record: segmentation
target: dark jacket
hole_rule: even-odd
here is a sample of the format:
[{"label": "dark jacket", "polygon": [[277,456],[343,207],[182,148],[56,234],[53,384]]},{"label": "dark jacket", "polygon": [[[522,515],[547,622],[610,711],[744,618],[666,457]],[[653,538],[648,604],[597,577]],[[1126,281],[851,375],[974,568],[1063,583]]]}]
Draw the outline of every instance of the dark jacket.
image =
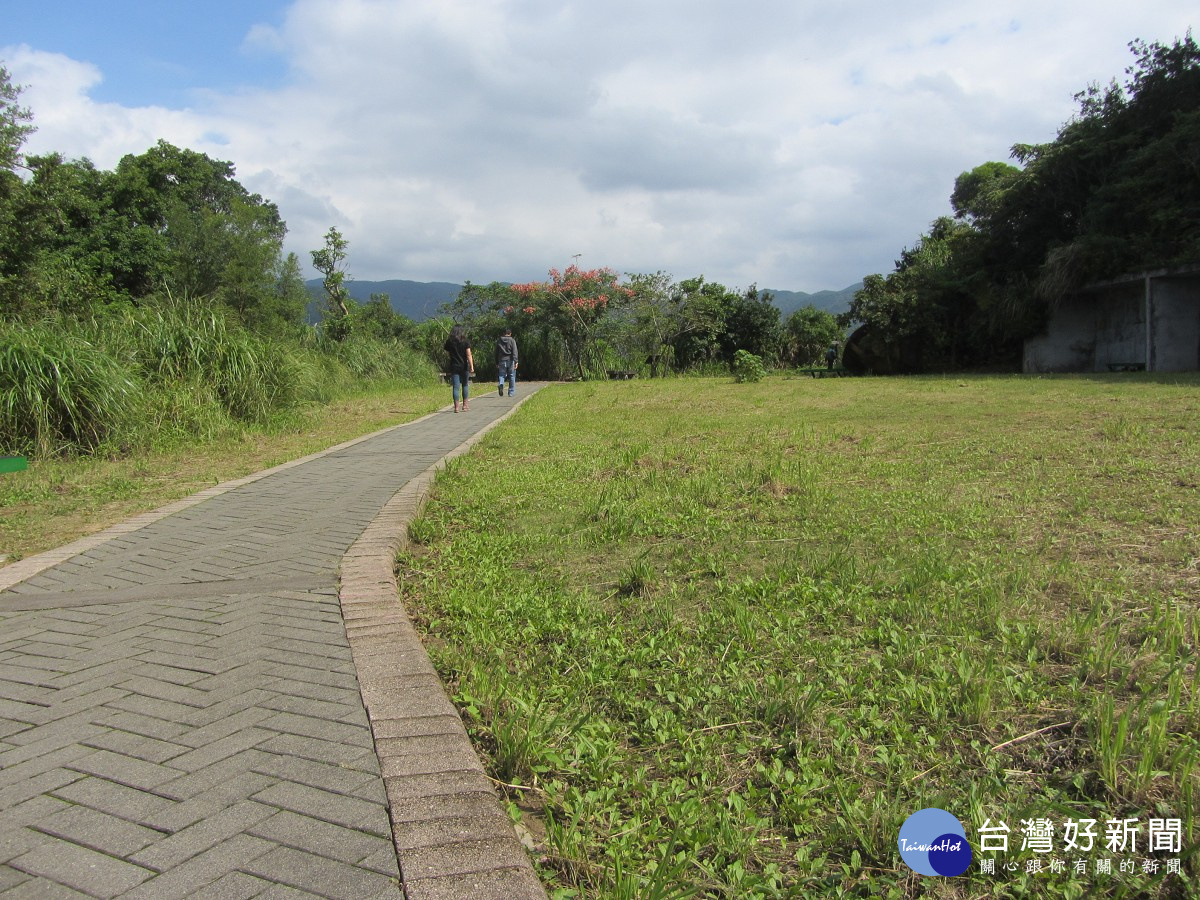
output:
[{"label": "dark jacket", "polygon": [[496,351],[497,362],[501,363],[511,359],[515,364],[518,359],[518,349],[515,339],[510,335],[503,335],[497,340]]}]

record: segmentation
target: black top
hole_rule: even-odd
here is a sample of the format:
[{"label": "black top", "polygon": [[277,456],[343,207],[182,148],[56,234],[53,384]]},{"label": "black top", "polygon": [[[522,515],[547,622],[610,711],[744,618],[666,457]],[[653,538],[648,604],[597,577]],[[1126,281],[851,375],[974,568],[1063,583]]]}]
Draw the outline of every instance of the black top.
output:
[{"label": "black top", "polygon": [[466,374],[470,368],[466,352],[472,348],[468,339],[457,340],[451,336],[444,345],[444,350],[449,354],[450,360],[449,367],[451,372],[456,372],[460,374]]}]

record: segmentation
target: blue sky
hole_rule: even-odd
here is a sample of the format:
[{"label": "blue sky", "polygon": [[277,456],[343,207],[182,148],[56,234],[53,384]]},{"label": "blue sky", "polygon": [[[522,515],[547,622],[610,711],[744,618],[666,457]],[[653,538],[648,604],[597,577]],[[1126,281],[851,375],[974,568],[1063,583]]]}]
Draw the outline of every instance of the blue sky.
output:
[{"label": "blue sky", "polygon": [[196,90],[233,91],[245,85],[279,85],[287,75],[286,59],[263,47],[243,46],[254,25],[279,25],[289,4],[283,0],[153,0],[44,0],[40,3],[2,1],[3,43],[13,37],[40,50],[57,53],[97,65],[105,77],[90,94],[96,101],[135,106],[159,105],[177,107],[193,103]]},{"label": "blue sky", "polygon": [[307,262],[331,225],[349,239],[349,273],[360,279],[528,281],[579,256],[582,264],[785,290],[841,289],[874,272],[884,272],[948,207],[955,176],[988,160],[1007,160],[1013,143],[1049,141],[1077,108],[1072,96],[1092,83],[1123,79],[1133,38],[1170,43],[1193,25],[1194,0],[1012,0],[979,6],[951,0],[813,2],[809,0],[605,0],[210,0],[206,2],[0,2],[0,57],[35,118],[27,153],[58,152],[112,169],[124,154],[143,152],[161,139],[232,162],[243,185],[277,203],[289,229],[287,247]]}]

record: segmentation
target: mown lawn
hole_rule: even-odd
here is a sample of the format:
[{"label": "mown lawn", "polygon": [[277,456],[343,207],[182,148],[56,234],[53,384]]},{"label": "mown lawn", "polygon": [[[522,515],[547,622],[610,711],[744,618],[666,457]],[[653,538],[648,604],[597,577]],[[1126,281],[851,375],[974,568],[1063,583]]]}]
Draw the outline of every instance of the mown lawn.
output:
[{"label": "mown lawn", "polygon": [[[1200,625],[1200,378],[1127,375],[1061,378],[770,379],[754,385],[708,378],[549,387],[444,474],[400,564],[402,594],[496,779],[537,844],[535,857],[551,892],[563,897],[1052,896],[1192,896],[1198,888],[1197,761],[1200,707],[1196,665]],[[907,815],[932,805],[960,819],[976,854],[966,876],[941,880],[914,875],[901,861],[896,840]],[[1053,821],[1058,848],[1063,820],[1098,820],[1094,852],[1023,852],[1021,822]],[[1136,852],[1109,852],[1104,845],[1108,819],[1137,819],[1141,830]],[[1180,820],[1180,851],[1146,850],[1151,819]],[[977,832],[989,820],[1012,829],[1008,853],[981,852]],[[1108,857],[1112,874],[1094,871]]]}]

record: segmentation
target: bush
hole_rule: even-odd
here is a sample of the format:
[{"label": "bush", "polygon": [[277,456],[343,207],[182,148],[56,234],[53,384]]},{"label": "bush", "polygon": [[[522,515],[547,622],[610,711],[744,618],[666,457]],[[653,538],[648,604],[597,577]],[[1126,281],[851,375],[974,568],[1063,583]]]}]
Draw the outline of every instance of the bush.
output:
[{"label": "bush", "polygon": [[740,383],[761,381],[766,376],[766,369],[760,357],[743,349],[738,349],[733,357],[732,368],[736,381]]},{"label": "bush", "polygon": [[44,455],[74,450],[91,451],[132,420],[138,404],[140,386],[123,365],[68,326],[46,323],[23,325],[0,322],[0,449],[10,452]]}]

